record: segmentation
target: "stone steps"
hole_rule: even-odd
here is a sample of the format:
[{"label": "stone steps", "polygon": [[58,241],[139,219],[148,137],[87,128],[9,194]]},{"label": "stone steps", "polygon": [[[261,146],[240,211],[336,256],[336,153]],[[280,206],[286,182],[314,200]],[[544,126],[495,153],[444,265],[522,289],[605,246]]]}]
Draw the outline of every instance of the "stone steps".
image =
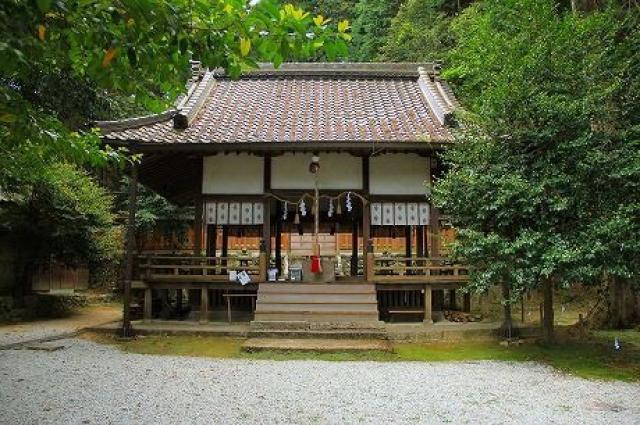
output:
[{"label": "stone steps", "polygon": [[375,286],[371,284],[313,284],[297,283],[293,284],[275,283],[260,285],[257,298],[254,322],[252,322],[252,330],[271,331],[280,331],[290,329],[286,323],[293,323],[296,331],[292,335],[299,335],[312,329],[311,323],[316,324],[316,330],[332,329],[331,323],[339,323],[341,329],[349,330],[376,329],[380,326]]},{"label": "stone steps", "polygon": [[392,351],[392,347],[390,343],[384,340],[352,339],[333,339],[319,338],[321,339],[309,338],[302,339],[296,338],[250,338],[242,344],[242,349],[247,352],[266,351],[286,351],[290,352],[301,351],[330,352],[348,352],[379,351]]},{"label": "stone steps", "polygon": [[388,338],[385,331],[369,329],[355,329],[333,330],[310,330],[274,329],[272,330],[251,330],[248,335],[253,338],[288,338],[323,339],[379,339],[383,340]]}]

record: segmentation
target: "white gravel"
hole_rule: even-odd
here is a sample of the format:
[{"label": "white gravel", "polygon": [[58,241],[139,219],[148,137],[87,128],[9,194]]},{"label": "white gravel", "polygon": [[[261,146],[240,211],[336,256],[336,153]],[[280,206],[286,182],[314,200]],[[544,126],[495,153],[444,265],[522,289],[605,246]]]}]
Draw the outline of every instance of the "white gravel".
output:
[{"label": "white gravel", "polygon": [[210,424],[353,424],[432,423],[627,424],[640,423],[640,384],[590,381],[560,374],[548,367],[532,363],[477,362],[455,363],[433,363],[411,362],[394,363],[354,362],[221,360],[197,358],[152,356],[123,353],[114,348],[74,338],[47,343],[66,347],[58,351],[0,350],[0,424]]},{"label": "white gravel", "polygon": [[36,340],[55,338],[70,334],[77,330],[63,324],[62,325],[45,327],[31,326],[27,329],[22,329],[18,326],[14,326],[11,330],[5,330],[0,327],[0,347],[3,346],[23,343]]}]

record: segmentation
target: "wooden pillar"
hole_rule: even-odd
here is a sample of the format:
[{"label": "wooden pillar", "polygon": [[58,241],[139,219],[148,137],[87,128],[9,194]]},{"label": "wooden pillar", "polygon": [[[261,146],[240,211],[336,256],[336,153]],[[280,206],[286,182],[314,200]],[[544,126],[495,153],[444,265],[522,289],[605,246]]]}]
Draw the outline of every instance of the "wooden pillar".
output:
[{"label": "wooden pillar", "polygon": [[217,225],[212,224],[207,226],[207,230],[206,235],[207,235],[206,246],[206,255],[209,257],[215,257],[217,253]]},{"label": "wooden pillar", "polygon": [[148,321],[152,319],[152,305],[153,301],[152,296],[152,290],[148,285],[146,289],[145,287],[144,296],[144,302],[143,319],[144,321]]},{"label": "wooden pillar", "polygon": [[125,270],[123,294],[123,319],[121,333],[122,337],[132,337],[130,310],[131,290],[131,283],[133,279],[134,253],[136,248],[135,233],[135,219],[137,207],[137,198],[138,166],[134,162],[131,166],[131,175],[129,181],[128,211],[127,224],[126,266]]},{"label": "wooden pillar", "polygon": [[357,276],[358,268],[358,222],[355,216],[352,220],[352,249],[350,265],[351,272],[350,273],[351,276]]},{"label": "wooden pillar", "polygon": [[463,296],[464,297],[463,306],[463,311],[467,313],[469,313],[471,310],[471,295],[469,292],[465,292]]},{"label": "wooden pillar", "polygon": [[373,254],[373,249],[371,241],[370,232],[370,206],[368,202],[363,202],[362,232],[363,246],[363,258],[365,263],[363,273],[366,281],[372,278],[370,267],[368,265],[369,258],[369,254]]},{"label": "wooden pillar", "polygon": [[452,310],[457,310],[456,293],[456,289],[450,289],[449,292],[449,308]]},{"label": "wooden pillar", "polygon": [[202,244],[203,222],[203,200],[200,194],[195,200],[194,225],[194,243],[193,252],[196,257],[202,255]]},{"label": "wooden pillar", "polygon": [[433,295],[435,308],[436,308],[436,311],[442,311],[444,308],[444,291],[443,289],[439,289],[434,291]]},{"label": "wooden pillar", "polygon": [[282,268],[282,223],[282,213],[283,213],[280,201],[277,201],[276,206],[276,213],[274,226],[275,230],[275,266],[278,270],[278,275],[281,276],[283,271]]},{"label": "wooden pillar", "polygon": [[[410,226],[406,226],[404,227],[405,235],[405,257],[410,258],[406,262],[406,267],[411,267],[412,263],[410,259],[412,257],[412,227]],[[413,274],[411,270],[407,270],[407,274]]]},{"label": "wooden pillar", "polygon": [[423,323],[429,324],[433,323],[432,316],[432,289],[430,285],[425,285],[424,292],[424,316]]},{"label": "wooden pillar", "polygon": [[[431,232],[431,236],[430,257],[440,257],[440,225],[439,227],[440,212],[431,201],[430,206],[430,212],[429,223]],[[429,158],[428,163],[428,184],[429,188],[432,188],[436,169],[436,158]]]},{"label": "wooden pillar", "polygon": [[[418,258],[424,258],[425,255],[424,226],[419,224],[416,228],[416,254]],[[417,262],[417,266],[423,267],[427,265],[425,261],[421,260]],[[415,274],[427,274],[427,270],[418,270]]]},{"label": "wooden pillar", "polygon": [[[268,266],[269,260],[271,257],[271,207],[272,203],[271,200],[265,200],[264,205],[264,216],[262,232],[262,239],[264,244],[263,249],[267,259],[267,268]],[[265,270],[265,276],[266,274],[266,268]]]},{"label": "wooden pillar", "polygon": [[207,287],[203,286],[201,289],[200,306],[200,323],[204,323],[208,322],[209,300],[209,292]]},{"label": "wooden pillar", "polygon": [[176,289],[176,312],[180,315],[182,311],[183,297],[183,290],[181,289]]},{"label": "wooden pillar", "polygon": [[[228,256],[228,248],[229,230],[227,225],[223,225],[222,228],[222,249],[221,256],[225,258]],[[223,266],[227,266],[227,261],[226,259],[221,262]],[[227,272],[226,268],[222,268],[222,274],[227,274]]]},{"label": "wooden pillar", "polygon": [[416,251],[417,257],[425,257],[424,230],[424,226],[420,225],[416,227]]}]

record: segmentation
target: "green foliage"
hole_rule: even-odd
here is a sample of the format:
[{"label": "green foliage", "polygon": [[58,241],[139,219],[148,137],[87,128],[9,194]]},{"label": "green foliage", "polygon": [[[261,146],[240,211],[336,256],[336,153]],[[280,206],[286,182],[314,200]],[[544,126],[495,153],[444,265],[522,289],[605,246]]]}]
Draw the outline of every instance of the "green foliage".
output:
[{"label": "green foliage", "polygon": [[100,110],[94,97],[104,90],[124,96],[136,95],[136,102],[151,110],[162,109],[183,90],[191,58],[201,60],[206,67],[224,67],[232,76],[238,76],[242,70],[255,66],[257,60],[272,61],[277,65],[287,58],[312,57],[318,49],[324,49],[329,59],[346,54],[349,34],[323,22],[314,22],[314,17],[291,5],[280,7],[278,3],[268,0],[252,4],[245,0],[196,0],[165,1],[133,0],[80,2],[72,0],[30,2],[25,0],[9,0],[0,4],[0,109],[0,186],[5,192],[24,181],[28,182],[33,171],[46,168],[47,164],[62,161],[98,166],[118,156],[101,148],[97,136],[91,132],[73,133],[83,124],[87,124]]},{"label": "green foliage", "polygon": [[355,9],[358,0],[302,0],[294,2],[294,3],[316,15],[320,14],[335,21],[345,20],[345,19],[351,22],[356,18]]},{"label": "green foliage", "polygon": [[7,0],[0,3],[0,175],[0,193],[11,201],[1,212],[5,226],[28,238],[35,259],[54,254],[67,261],[92,260],[113,249],[120,237],[117,230],[106,231],[112,225],[108,212],[111,203],[86,174],[69,164],[90,168],[100,167],[110,162],[122,162],[122,153],[101,145],[97,132],[90,129],[95,118],[123,116],[132,110],[156,111],[164,108],[182,92],[189,73],[189,61],[196,58],[209,68],[225,68],[234,78],[260,61],[272,61],[276,66],[288,58],[311,58],[321,49],[330,60],[347,55],[348,23],[327,23],[289,4],[281,6],[276,1],[218,0],[147,0],[89,1],[64,0],[50,1]]},{"label": "green foliage", "polygon": [[400,6],[400,0],[359,0],[355,8],[357,16],[353,24],[353,39],[351,59],[358,61],[373,61],[377,59],[385,42],[385,38],[392,19],[396,14]]},{"label": "green foliage", "polygon": [[6,199],[0,211],[0,223],[15,235],[23,244],[25,248],[28,266],[48,260],[51,254],[58,260],[69,264],[88,263],[92,265],[115,258],[118,254],[120,242],[118,238],[118,229],[113,227],[112,198],[85,172],[73,165],[60,163],[50,166],[40,174],[31,187],[23,187],[23,192]]},{"label": "green foliage", "polygon": [[[170,203],[163,197],[139,184],[137,190],[136,230],[139,232],[162,231],[166,236],[176,235],[180,241],[186,240],[187,232],[194,220],[194,206],[182,206]],[[124,177],[119,190],[120,195],[116,200],[116,207],[122,216],[126,216],[128,209],[128,201],[129,179]]]},{"label": "green foliage", "polygon": [[606,275],[613,278],[637,278],[640,273],[640,136],[640,112],[638,108],[640,81],[640,34],[637,23],[637,12],[610,7],[583,15],[557,9],[552,1],[510,0],[482,2],[467,9],[452,25],[458,45],[452,50],[450,66],[444,73],[456,85],[468,112],[461,117],[466,126],[458,134],[459,144],[444,156],[450,172],[435,188],[436,202],[447,211],[460,231],[455,253],[473,266],[473,284],[480,289],[505,280],[518,292],[536,286],[546,279],[562,285],[599,281]]},{"label": "green foliage", "polygon": [[453,35],[450,27],[453,14],[457,12],[459,2],[454,2],[447,0],[407,0],[400,8],[396,16],[392,19],[384,45],[381,50],[381,59],[389,61],[426,61],[443,60],[454,43]]}]

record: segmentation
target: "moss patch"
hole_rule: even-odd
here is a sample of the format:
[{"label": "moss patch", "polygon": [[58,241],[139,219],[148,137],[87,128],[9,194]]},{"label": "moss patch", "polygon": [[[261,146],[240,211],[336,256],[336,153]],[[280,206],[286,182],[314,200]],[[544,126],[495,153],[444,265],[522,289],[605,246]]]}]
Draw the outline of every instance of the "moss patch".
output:
[{"label": "moss patch", "polygon": [[258,360],[308,360],[341,361],[472,361],[484,360],[505,361],[535,361],[552,366],[563,372],[589,379],[640,381],[640,349],[630,347],[618,352],[596,340],[586,343],[569,343],[546,347],[535,344],[527,344],[520,346],[504,347],[494,343],[480,343],[464,342],[452,344],[431,343],[427,344],[409,343],[399,343],[394,345],[393,352],[373,351],[348,353],[344,352],[323,353],[309,352],[261,351],[247,354],[241,350],[242,339],[223,337],[175,336],[147,336],[128,341],[122,341],[108,335],[88,334],[84,336],[97,342],[115,345],[125,352],[145,354],[247,359]]}]

